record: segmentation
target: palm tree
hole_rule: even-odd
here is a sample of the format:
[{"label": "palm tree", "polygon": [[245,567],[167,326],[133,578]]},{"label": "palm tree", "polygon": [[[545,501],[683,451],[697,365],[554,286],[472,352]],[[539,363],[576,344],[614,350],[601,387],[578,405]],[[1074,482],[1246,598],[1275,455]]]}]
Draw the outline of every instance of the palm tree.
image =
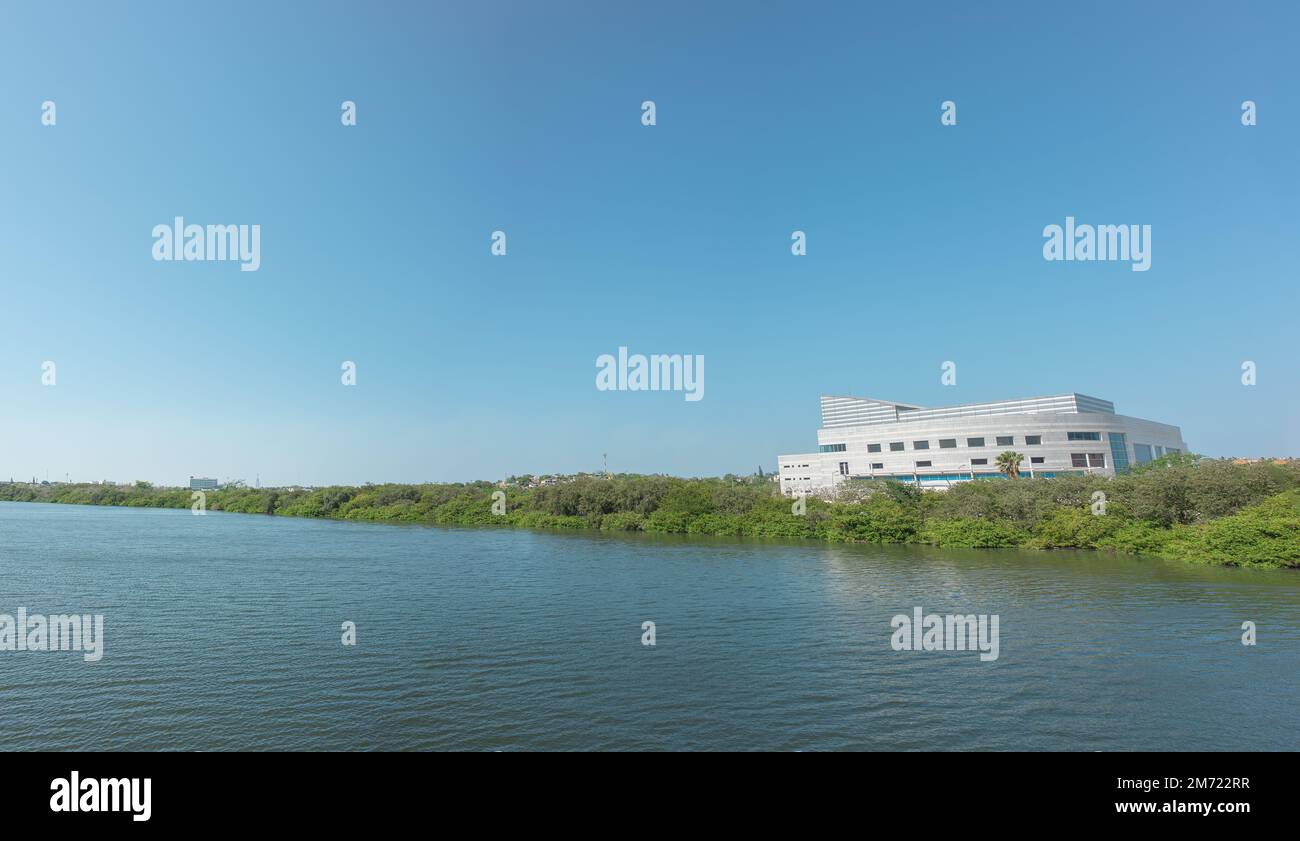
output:
[{"label": "palm tree", "polygon": [[1020,473],[1019,468],[1023,459],[1022,455],[1013,451],[1005,451],[997,456],[996,460],[996,464],[999,470],[1010,478],[1018,478]]}]

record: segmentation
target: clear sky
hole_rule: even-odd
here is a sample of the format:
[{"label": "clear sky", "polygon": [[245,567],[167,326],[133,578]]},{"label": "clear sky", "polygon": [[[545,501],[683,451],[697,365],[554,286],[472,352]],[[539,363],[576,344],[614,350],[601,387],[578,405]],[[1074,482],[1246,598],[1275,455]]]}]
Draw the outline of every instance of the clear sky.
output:
[{"label": "clear sky", "polygon": [[[183,483],[192,474],[276,484],[455,480],[600,469],[700,476],[775,468],[777,454],[814,450],[820,393],[867,395],[930,406],[1077,391],[1115,401],[1118,412],[1180,425],[1192,450],[1212,455],[1298,455],[1296,226],[1300,220],[1300,13],[1293,2],[1225,4],[857,3],[4,3],[0,42],[0,477]],[[261,270],[247,273],[231,262],[154,262],[151,229],[180,215],[197,224],[260,224]],[[629,351],[704,355],[705,399],[689,403],[681,393],[597,391],[595,357]],[[1152,225],[1152,267],[1043,260],[1043,226],[1079,222]],[[490,255],[492,231],[507,232],[507,256]],[[940,126],[942,101],[956,102],[958,125]],[[342,361],[357,362],[357,386],[340,384]],[[793,230],[807,232],[807,256],[790,254]],[[1245,99],[1258,103],[1258,125],[1240,124]],[[340,124],[342,101],[357,103],[357,126]],[[957,363],[957,386],[941,385],[942,362]],[[1242,362],[1257,363],[1257,386],[1241,385]],[[656,126],[641,125],[642,101],[657,103]],[[56,102],[57,126],[41,125],[43,101]],[[56,362],[56,385],[41,385],[44,361]]]}]

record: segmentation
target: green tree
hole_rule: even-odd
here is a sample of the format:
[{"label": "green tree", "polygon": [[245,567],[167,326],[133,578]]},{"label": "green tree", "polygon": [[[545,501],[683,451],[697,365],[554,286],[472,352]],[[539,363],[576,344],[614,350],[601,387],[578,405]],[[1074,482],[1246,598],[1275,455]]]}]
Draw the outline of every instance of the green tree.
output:
[{"label": "green tree", "polygon": [[996,460],[996,464],[999,470],[1010,478],[1018,478],[1020,471],[1020,465],[1023,459],[1022,455],[1013,451],[1005,451],[997,456]]}]

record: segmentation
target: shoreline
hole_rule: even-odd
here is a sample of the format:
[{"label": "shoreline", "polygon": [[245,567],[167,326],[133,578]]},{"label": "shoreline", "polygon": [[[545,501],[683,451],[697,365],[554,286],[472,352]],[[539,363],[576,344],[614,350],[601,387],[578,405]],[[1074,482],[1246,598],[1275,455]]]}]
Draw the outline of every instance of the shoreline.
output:
[{"label": "shoreline", "polygon": [[574,476],[549,484],[527,486],[503,483],[335,486],[315,489],[254,489],[237,486],[200,492],[138,483],[133,486],[0,483],[0,500],[113,507],[185,509],[346,521],[423,525],[525,528],[544,531],[631,532],[741,538],[775,538],[849,544],[890,544],[964,548],[1075,549],[1225,566],[1300,570],[1300,463],[1237,463],[1184,457],[1118,477],[1062,477],[967,483],[942,492],[922,491],[897,482],[849,482],[835,500],[784,498],[765,478],[685,479],[661,476]]}]

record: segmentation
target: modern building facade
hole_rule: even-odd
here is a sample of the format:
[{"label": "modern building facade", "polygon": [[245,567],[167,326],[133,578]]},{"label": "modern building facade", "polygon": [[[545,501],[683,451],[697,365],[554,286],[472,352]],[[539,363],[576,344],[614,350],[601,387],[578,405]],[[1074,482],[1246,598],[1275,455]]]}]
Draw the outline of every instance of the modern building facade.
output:
[{"label": "modern building facade", "polygon": [[1116,414],[1112,402],[1071,392],[1063,395],[933,408],[868,398],[821,396],[822,428],[817,431],[818,452],[779,456],[779,482],[783,493],[790,495],[825,491],[850,478],[886,478],[918,483],[921,487],[942,488],[959,481],[1005,478],[996,465],[998,454],[1009,450],[1021,454],[1020,475],[1041,477],[1093,473],[1111,475],[1169,453],[1186,452],[1179,427]]}]

